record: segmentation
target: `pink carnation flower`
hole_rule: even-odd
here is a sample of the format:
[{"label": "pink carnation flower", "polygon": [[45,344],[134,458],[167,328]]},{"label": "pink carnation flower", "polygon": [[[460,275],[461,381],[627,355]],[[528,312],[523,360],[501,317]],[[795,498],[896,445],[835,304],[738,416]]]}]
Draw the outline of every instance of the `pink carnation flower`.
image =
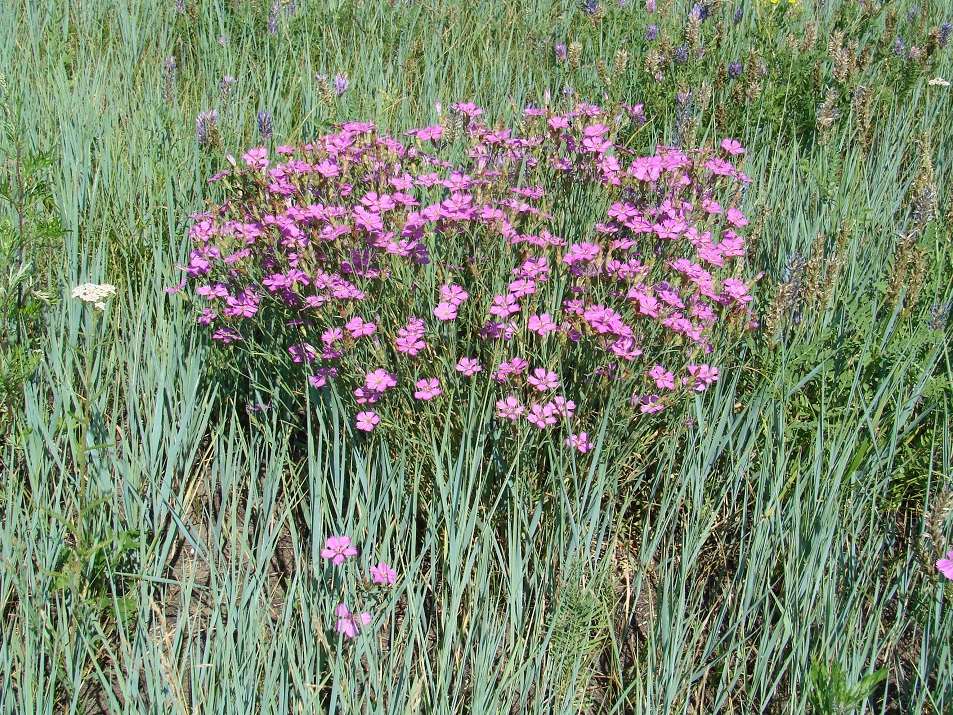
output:
[{"label": "pink carnation flower", "polygon": [[389,565],[383,562],[379,562],[377,566],[372,566],[370,569],[374,582],[387,585],[393,585],[396,580],[396,574],[393,568]]},{"label": "pink carnation flower", "polygon": [[580,432],[578,435],[572,434],[567,438],[565,443],[569,446],[576,449],[581,453],[585,453],[593,449],[594,445],[590,440],[587,432]]},{"label": "pink carnation flower", "polygon": [[443,134],[443,127],[439,125],[433,125],[435,126],[430,126],[419,129],[416,133],[417,138],[422,141],[433,140],[438,140],[442,138]]},{"label": "pink carnation flower", "polygon": [[440,297],[441,301],[449,303],[454,306],[458,306],[470,296],[464,289],[457,285],[453,284],[440,286]]},{"label": "pink carnation flower", "polygon": [[356,428],[362,431],[371,432],[380,421],[380,417],[373,411],[361,411],[356,416]]},{"label": "pink carnation flower", "polygon": [[245,161],[247,166],[252,169],[266,169],[269,163],[267,156],[267,149],[263,147],[249,149],[241,158]]},{"label": "pink carnation flower", "polygon": [[370,625],[372,618],[369,612],[363,612],[359,614],[352,613],[342,602],[336,609],[336,614],[338,619],[335,623],[335,630],[349,638],[355,638],[359,633],[362,626]]},{"label": "pink carnation flower", "polygon": [[534,315],[530,317],[527,326],[530,331],[544,337],[550,332],[557,331],[558,327],[549,313],[544,313],[540,315]]},{"label": "pink carnation flower", "polygon": [[438,378],[432,378],[428,379],[422,379],[414,383],[418,389],[414,392],[414,397],[424,401],[428,401],[442,394]]},{"label": "pink carnation flower", "polygon": [[448,302],[441,302],[434,308],[433,315],[442,321],[451,321],[457,318],[457,306]]},{"label": "pink carnation flower", "polygon": [[366,375],[365,380],[365,387],[374,392],[385,392],[388,388],[397,386],[396,376],[382,369],[378,369]]},{"label": "pink carnation flower", "polygon": [[526,410],[525,406],[521,405],[517,397],[511,395],[504,399],[496,401],[496,415],[501,418],[513,421],[517,420],[521,414]]},{"label": "pink carnation flower", "polygon": [[345,324],[345,328],[349,331],[354,338],[371,335],[376,331],[376,324],[369,322],[365,322],[361,317],[354,317]]},{"label": "pink carnation flower", "polygon": [[674,377],[673,373],[666,371],[664,367],[660,365],[655,365],[649,372],[649,377],[655,381],[657,388],[662,389],[674,389]]},{"label": "pink carnation flower", "polygon": [[527,421],[534,425],[541,430],[557,423],[558,419],[556,415],[557,409],[553,403],[548,403],[544,405],[536,404],[531,405],[529,414],[527,416]]},{"label": "pink carnation flower", "polygon": [[736,140],[727,138],[722,141],[721,146],[729,155],[737,155],[745,153],[745,148]]},{"label": "pink carnation flower", "polygon": [[355,556],[358,550],[352,545],[349,536],[343,535],[341,536],[332,536],[327,538],[325,547],[321,552],[322,558],[331,559],[333,564],[338,565],[342,564],[347,557]]},{"label": "pink carnation flower", "polygon": [[470,377],[483,370],[483,369],[476,358],[469,358],[465,357],[460,359],[455,368],[457,371],[463,373],[465,376]]},{"label": "pink carnation flower", "polygon": [[687,369],[691,377],[687,377],[682,380],[683,384],[687,384],[692,383],[692,389],[699,392],[706,390],[709,386],[720,379],[719,371],[717,367],[712,367],[706,364],[700,365],[688,365]]},{"label": "pink carnation flower", "polygon": [[543,368],[536,368],[531,375],[527,378],[527,382],[535,387],[538,391],[543,392],[548,390],[555,389],[559,386],[559,377],[555,372],[549,371]]},{"label": "pink carnation flower", "polygon": [[736,227],[740,228],[745,226],[749,223],[742,211],[733,207],[727,210],[726,219],[730,223]]}]

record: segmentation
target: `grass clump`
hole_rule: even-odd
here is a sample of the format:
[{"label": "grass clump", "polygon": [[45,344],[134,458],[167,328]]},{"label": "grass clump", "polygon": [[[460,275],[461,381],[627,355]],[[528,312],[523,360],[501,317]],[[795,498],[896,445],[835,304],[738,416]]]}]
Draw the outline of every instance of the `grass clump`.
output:
[{"label": "grass clump", "polygon": [[[948,712],[952,699],[949,308],[951,302],[950,21],[939,4],[9,2],[0,7],[0,71],[5,75],[0,209],[4,326],[3,491],[0,491],[0,703],[4,712]],[[699,341],[641,312],[666,281],[688,305],[707,304],[718,318]],[[725,211],[691,223],[712,236],[708,246],[653,229],[665,200]],[[731,136],[747,149],[722,182],[709,164]],[[711,261],[728,230],[742,237],[743,254],[721,267]],[[494,226],[456,215],[455,193],[493,212]],[[669,263],[683,259],[712,274],[711,296]],[[316,274],[335,274],[369,298],[334,297],[332,281],[317,291]],[[225,264],[240,250],[234,222],[260,224],[249,255]],[[647,181],[627,172],[677,158],[679,169]],[[646,275],[612,278],[610,261],[640,261]],[[514,273],[548,258],[547,281]],[[453,171],[487,183],[455,189]],[[637,233],[627,204],[653,225]],[[536,245],[528,237],[557,236],[565,245]],[[398,192],[418,203],[383,208]],[[321,307],[296,304],[330,291]],[[293,215],[321,203],[326,215]],[[586,312],[603,305],[619,320]],[[171,295],[186,270],[191,286]],[[322,229],[343,233],[319,245]]]}]

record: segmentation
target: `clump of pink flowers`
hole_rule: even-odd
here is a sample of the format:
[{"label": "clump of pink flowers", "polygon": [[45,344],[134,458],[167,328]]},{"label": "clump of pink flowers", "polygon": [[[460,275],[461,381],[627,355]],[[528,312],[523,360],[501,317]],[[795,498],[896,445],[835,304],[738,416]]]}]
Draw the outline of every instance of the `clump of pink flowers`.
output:
[{"label": "clump of pink flowers", "polygon": [[[259,146],[210,180],[221,185],[225,201],[214,210],[192,216],[192,247],[183,282],[170,293],[191,285],[200,309],[198,320],[223,347],[240,348],[261,325],[285,326],[266,335],[267,349],[283,352],[291,364],[304,366],[314,389],[335,385],[353,400],[354,428],[371,434],[396,405],[435,400],[459,382],[481,380],[497,392],[495,416],[504,423],[540,430],[565,429],[567,445],[583,453],[593,448],[589,436],[609,388],[627,390],[634,419],[642,419],[721,380],[721,369],[712,363],[716,337],[751,325],[752,284],[744,279],[744,228],[749,223],[738,203],[748,178],[735,162],[746,152],[736,140],[726,138],[713,148],[688,152],[664,145],[643,156],[630,151],[619,141],[644,119],[640,106],[607,109],[583,102],[565,111],[527,109],[521,133],[484,122],[476,105],[459,102],[453,112],[463,116],[465,161],[453,164],[440,155],[448,143],[443,126],[422,127],[392,138],[368,122],[351,122],[301,147],[284,147],[276,158]],[[563,226],[558,236],[556,216],[573,215],[581,195],[607,210],[592,224]]]},{"label": "clump of pink flowers", "polygon": [[[348,638],[355,638],[360,634],[363,628],[370,625],[373,620],[370,611],[354,612],[344,603],[339,603],[335,610],[336,619],[334,629]],[[322,558],[329,560],[335,566],[340,566],[353,557],[357,556],[357,548],[353,546],[350,537],[342,535],[328,537],[321,552]],[[393,586],[396,582],[396,572],[390,565],[384,562],[380,562],[369,568],[374,584],[384,586]]]}]

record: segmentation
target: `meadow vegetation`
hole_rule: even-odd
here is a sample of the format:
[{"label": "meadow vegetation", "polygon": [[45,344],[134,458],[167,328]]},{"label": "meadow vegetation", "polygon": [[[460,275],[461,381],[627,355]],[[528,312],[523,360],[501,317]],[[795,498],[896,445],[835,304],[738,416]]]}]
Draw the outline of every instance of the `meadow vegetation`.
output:
[{"label": "meadow vegetation", "polygon": [[950,341],[953,294],[953,14],[942,2],[792,2],[337,0],[11,0],[0,4],[0,468],[0,711],[14,713],[949,713],[953,706],[953,462]]}]

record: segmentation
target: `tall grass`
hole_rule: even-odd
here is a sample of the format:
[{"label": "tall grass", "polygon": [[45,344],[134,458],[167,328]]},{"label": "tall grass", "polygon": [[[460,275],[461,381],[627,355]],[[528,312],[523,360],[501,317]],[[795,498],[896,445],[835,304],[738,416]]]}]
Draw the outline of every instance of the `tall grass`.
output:
[{"label": "tall grass", "polygon": [[[796,64],[783,65],[786,36],[811,18],[867,43],[878,42],[885,14],[866,21],[852,4],[832,2],[781,19],[776,7],[749,8],[737,27],[725,8],[726,38],[704,63],[659,85],[644,72],[643,30],[650,21],[675,34],[691,7],[678,1],[649,18],[641,5],[604,6],[598,21],[567,2],[460,3],[300,3],[297,14],[279,13],[278,35],[268,33],[269,3],[186,0],[184,15],[170,2],[19,2],[0,6],[0,70],[23,108],[23,140],[58,157],[53,192],[66,235],[37,371],[24,387],[24,407],[4,445],[0,529],[0,706],[3,712],[424,712],[801,713],[838,673],[851,685],[884,667],[888,678],[843,712],[949,712],[953,705],[951,585],[938,576],[932,562],[953,545],[953,528],[942,507],[951,484],[949,327],[930,329],[930,308],[952,300],[949,220],[917,227],[910,204],[922,145],[932,158],[937,193],[950,202],[950,89],[895,75],[889,57],[863,70],[856,82],[880,88],[872,146],[860,143],[847,108],[824,145],[801,121],[824,97],[799,94]],[[645,147],[674,137],[676,90],[692,89],[752,46],[788,69],[770,74],[762,93],[718,124],[713,107],[730,102],[730,86],[716,90],[710,110],[698,113],[697,142],[731,133],[747,142],[753,186],[744,206],[760,236],[749,260],[766,273],[758,289],[761,310],[776,315],[775,330],[754,332],[719,385],[632,436],[619,433],[608,415],[594,456],[574,459],[554,445],[544,461],[527,452],[511,463],[492,458],[488,395],[475,389],[466,402],[463,434],[436,431],[423,443],[358,438],[334,400],[251,413],[208,368],[210,348],[193,329],[189,304],[165,294],[186,251],[187,214],[203,209],[206,178],[232,153],[254,144],[256,112],[274,113],[276,143],[304,142],[335,121],[365,117],[395,131],[437,121],[434,103],[473,98],[495,119],[571,84],[584,100],[611,93],[648,104]],[[333,631],[334,607],[342,601],[371,610],[374,625],[352,642]],[[102,313],[69,298],[69,288],[83,281],[115,283],[120,293]],[[205,153],[195,143],[195,115],[213,107],[220,111],[224,148]],[[319,556],[326,537],[344,532],[362,547],[356,561],[335,569]],[[380,559],[396,567],[398,583],[364,598],[360,575]],[[911,230],[930,263],[923,276],[903,272],[901,236]],[[341,97],[324,103],[313,75],[348,72],[352,87]],[[799,293],[791,275],[795,254],[816,262],[815,294]],[[628,72],[600,85],[598,59],[611,65],[619,46],[632,51]],[[576,40],[584,44],[580,69],[556,62],[551,44]],[[162,60],[174,54],[180,67],[172,102],[162,102]],[[925,33],[940,7],[903,26],[897,34]],[[218,84],[226,73],[236,78],[235,96],[224,108]],[[938,53],[929,73],[950,78],[950,51]]]}]

